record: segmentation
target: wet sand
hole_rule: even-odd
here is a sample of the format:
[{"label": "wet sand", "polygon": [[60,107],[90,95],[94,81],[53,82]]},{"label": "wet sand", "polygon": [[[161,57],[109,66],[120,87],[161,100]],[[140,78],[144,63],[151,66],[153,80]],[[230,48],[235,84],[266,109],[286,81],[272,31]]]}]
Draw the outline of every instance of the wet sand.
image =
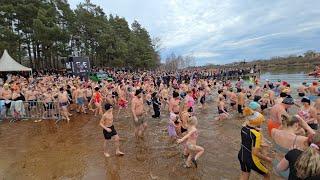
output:
[{"label": "wet sand", "polygon": [[[119,120],[115,120],[114,124],[121,139],[121,148],[126,155],[122,157],[115,157],[114,152],[114,145],[111,143],[111,157],[106,159],[103,155],[103,144],[104,140],[102,130],[99,125],[99,118],[92,115],[79,115],[75,113],[68,125],[64,120],[56,124],[51,120],[44,120],[38,124],[30,120],[12,123],[0,122],[0,141],[1,145],[0,152],[0,178],[5,179],[71,179],[124,180],[175,179],[205,180],[218,179],[239,179],[240,169],[237,157],[240,146],[240,132],[242,120],[234,118],[221,122],[212,122],[216,115],[216,105],[210,104],[207,110],[197,112],[200,134],[197,143],[205,148],[205,152],[198,162],[198,168],[183,169],[182,147],[169,142],[166,130],[167,114],[162,114],[161,120],[149,118],[149,126],[143,141],[137,141],[133,135],[133,128],[131,115],[127,113],[121,113]],[[263,178],[252,172],[251,179],[261,179]],[[271,179],[279,179],[272,175]]]}]

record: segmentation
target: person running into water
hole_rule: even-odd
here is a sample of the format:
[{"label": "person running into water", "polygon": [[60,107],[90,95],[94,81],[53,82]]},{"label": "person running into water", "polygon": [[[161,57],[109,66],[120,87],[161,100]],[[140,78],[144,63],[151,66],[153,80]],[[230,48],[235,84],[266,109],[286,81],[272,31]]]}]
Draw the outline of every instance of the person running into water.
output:
[{"label": "person running into water", "polygon": [[269,97],[269,94],[264,94],[262,98],[258,101],[260,105],[262,113],[265,109],[267,109],[269,104],[271,104]]},{"label": "person running into water", "polygon": [[298,96],[302,98],[303,97],[305,96],[308,89],[309,88],[305,85],[307,85],[306,82],[303,82],[302,84],[298,86],[297,90],[298,94]]},{"label": "person running into water", "polygon": [[262,134],[260,131],[260,127],[264,120],[263,116],[259,113],[254,111],[247,107],[244,110],[244,114],[247,118],[245,124],[241,130],[241,147],[238,154],[238,159],[240,163],[241,171],[240,180],[249,180],[251,170],[255,171],[264,177],[264,179],[270,179],[270,174],[267,169],[260,161],[261,159],[271,163],[272,159],[262,154],[262,150],[261,146],[263,141]]},{"label": "person running into water", "polygon": [[74,96],[76,101],[77,107],[78,105],[77,112],[79,113],[83,112],[83,113],[87,114],[85,110],[85,92],[83,88],[79,85],[78,86],[77,84],[76,89],[74,92]]},{"label": "person running into water", "polygon": [[117,119],[119,116],[120,112],[122,109],[126,109],[128,106],[128,101],[126,99],[125,88],[126,87],[121,84],[118,88],[118,96],[119,96],[118,100],[118,104],[119,110],[118,108]]},{"label": "person running into water", "polygon": [[147,123],[145,117],[146,112],[145,111],[143,102],[142,91],[141,89],[137,89],[131,103],[131,110],[133,115],[135,128],[135,136],[141,138],[142,138],[145,131],[147,127]]},{"label": "person running into water", "polygon": [[95,117],[97,114],[101,115],[103,114],[102,107],[102,97],[99,91],[100,89],[99,87],[95,87],[94,91],[95,89],[95,91],[93,95],[93,99],[90,100],[93,101],[93,102],[95,106],[96,107],[94,111],[95,111]]},{"label": "person running into water", "polygon": [[238,100],[237,98],[238,106],[238,113],[242,115],[243,114],[243,110],[245,103],[245,90],[242,88],[241,88],[239,93],[238,94]]},{"label": "person running into water", "polygon": [[125,154],[124,153],[120,151],[119,137],[115,128],[113,124],[113,106],[110,104],[105,104],[105,108],[106,112],[102,115],[102,117],[100,121],[100,125],[103,129],[103,134],[105,139],[104,146],[104,153],[105,157],[110,157],[110,155],[108,152],[108,142],[113,138],[116,148],[116,154],[117,156],[121,156]]},{"label": "person running into water", "polygon": [[230,88],[228,95],[229,95],[230,105],[232,109],[232,110],[236,110],[237,98],[237,96],[235,92],[233,92],[233,88]]},{"label": "person running into water", "polygon": [[197,161],[201,156],[204,152],[204,148],[200,146],[197,145],[197,139],[199,134],[197,128],[198,121],[196,117],[194,116],[193,116],[189,118],[188,123],[188,133],[182,138],[177,140],[178,145],[179,144],[187,140],[186,144],[188,153],[189,154],[185,164],[184,167],[189,168],[191,167],[191,161],[195,166],[197,169]]},{"label": "person running into water", "polygon": [[318,128],[318,124],[316,112],[315,108],[312,106],[311,105],[311,100],[306,97],[303,97],[301,100],[301,102],[303,105],[300,109],[298,113],[298,114],[312,129],[317,130]]},{"label": "person running into water", "polygon": [[69,116],[71,115],[68,111],[68,103],[69,101],[67,91],[66,92],[62,86],[60,89],[60,93],[59,91],[58,96],[59,105],[61,109],[62,113],[62,116],[67,120],[68,124],[70,120]]},{"label": "person running into water", "polygon": [[287,96],[287,97],[283,99],[282,103],[277,104],[273,106],[270,110],[270,118],[268,121],[268,131],[270,136],[271,134],[271,132],[273,128],[279,129],[282,123],[282,115],[288,116],[287,110],[293,105],[294,105],[294,101],[292,97],[291,96]]},{"label": "person running into water", "polygon": [[225,99],[222,95],[222,97],[219,97],[218,108],[218,112],[219,116],[216,118],[214,119],[217,120],[223,120],[229,117],[229,113],[227,111],[225,104]]}]

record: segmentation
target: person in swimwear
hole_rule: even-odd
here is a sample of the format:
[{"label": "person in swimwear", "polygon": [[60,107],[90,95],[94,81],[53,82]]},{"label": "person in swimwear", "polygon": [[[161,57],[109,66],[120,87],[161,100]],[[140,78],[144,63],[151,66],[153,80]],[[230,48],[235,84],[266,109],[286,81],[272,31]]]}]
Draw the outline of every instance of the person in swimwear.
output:
[{"label": "person in swimwear", "polygon": [[230,104],[230,105],[233,111],[234,110],[235,111],[237,107],[236,106],[237,102],[238,104],[237,100],[237,96],[235,92],[233,92],[233,88],[230,88],[228,96],[229,96]]},{"label": "person in swimwear", "polygon": [[85,105],[84,107],[85,99],[85,92],[83,88],[79,85],[77,85],[75,90],[74,93],[74,97],[76,101],[77,107],[78,105],[77,112],[79,113],[83,112],[83,113],[87,114],[85,110]]},{"label": "person in swimwear", "polygon": [[92,100],[96,107],[95,110],[95,117],[97,114],[101,115],[103,114],[102,107],[102,100],[103,100],[101,95],[99,91],[101,89],[98,87],[96,87],[94,88],[95,92],[94,91],[93,96]]},{"label": "person in swimwear", "polygon": [[128,101],[126,99],[125,89],[124,88],[126,87],[121,84],[118,88],[118,108],[119,106],[117,116],[118,119],[120,112],[122,109],[126,109],[128,106]]},{"label": "person in swimwear", "polygon": [[215,120],[223,120],[229,117],[229,113],[227,111],[225,104],[225,99],[222,95],[222,97],[219,97],[218,110],[219,115],[216,119],[215,117]]},{"label": "person in swimwear", "polygon": [[188,125],[188,133],[182,138],[177,140],[178,145],[179,144],[185,141],[186,141],[186,143],[188,154],[189,154],[184,167],[189,168],[191,167],[191,162],[195,165],[196,169],[198,165],[197,162],[197,160],[201,157],[204,152],[204,148],[198,145],[197,144],[197,139],[199,134],[197,128],[198,121],[196,117],[194,116],[193,116],[189,118]]},{"label": "person in swimwear", "polygon": [[318,123],[316,113],[316,111],[312,105],[311,107],[311,100],[306,97],[303,97],[301,100],[301,102],[303,105],[298,112],[298,114],[301,118],[305,120],[306,122],[312,129],[317,130],[318,128]]},{"label": "person in swimwear", "polygon": [[294,101],[292,97],[291,96],[287,96],[287,97],[283,99],[282,103],[277,104],[273,106],[270,110],[270,118],[268,121],[268,131],[270,136],[273,128],[279,129],[281,125],[282,122],[282,118],[281,118],[283,115],[288,116],[287,110],[293,105],[294,105]]},{"label": "person in swimwear", "polygon": [[303,82],[302,85],[298,86],[297,91],[298,92],[298,96],[302,98],[303,97],[305,96],[308,89],[307,85],[306,87],[306,82]]},{"label": "person in swimwear", "polygon": [[102,115],[102,117],[100,121],[100,125],[103,129],[103,134],[105,139],[104,146],[104,153],[105,157],[110,157],[110,155],[107,150],[108,142],[112,139],[114,140],[116,148],[116,155],[119,156],[123,156],[124,154],[124,153],[120,151],[119,137],[115,128],[113,124],[113,106],[110,104],[105,104],[105,108],[106,112]]},{"label": "person in swimwear", "polygon": [[242,88],[240,88],[240,93],[239,91],[237,98],[238,106],[237,110],[238,108],[238,113],[242,115],[243,113],[243,109],[245,105],[245,90]]},{"label": "person in swimwear", "polygon": [[260,105],[262,113],[265,109],[267,109],[269,104],[271,105],[270,99],[269,98],[269,94],[264,94],[262,99],[261,99],[258,101]]},{"label": "person in swimwear", "polygon": [[60,89],[60,93],[59,91],[58,96],[59,107],[60,105],[62,116],[67,120],[68,124],[70,120],[69,116],[70,114],[68,111],[68,100],[69,102],[67,91],[66,92],[62,86]]},{"label": "person in swimwear", "polygon": [[247,107],[244,110],[244,114],[247,118],[245,123],[241,130],[241,147],[238,154],[238,159],[240,163],[241,171],[240,180],[249,180],[251,170],[255,171],[264,177],[264,179],[270,179],[270,174],[267,169],[260,161],[264,160],[271,163],[272,159],[262,153],[262,148],[261,148],[263,140],[262,134],[260,131],[260,127],[264,120],[263,116],[259,113],[254,111]]},{"label": "person in swimwear", "polygon": [[135,136],[141,138],[142,138],[145,131],[147,127],[147,123],[145,118],[146,112],[144,108],[143,98],[142,95],[142,91],[141,89],[137,89],[131,103],[131,109],[133,116],[135,128]]}]

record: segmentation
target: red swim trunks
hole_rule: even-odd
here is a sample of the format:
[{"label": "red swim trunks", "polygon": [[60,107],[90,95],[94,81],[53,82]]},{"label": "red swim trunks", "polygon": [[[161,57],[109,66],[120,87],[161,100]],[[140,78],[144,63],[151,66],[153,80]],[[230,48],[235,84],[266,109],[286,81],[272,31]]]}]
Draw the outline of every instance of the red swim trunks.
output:
[{"label": "red swim trunks", "polygon": [[281,124],[270,119],[268,121],[268,130],[269,136],[271,136],[271,132],[273,128],[280,129],[278,128],[282,125]]},{"label": "red swim trunks", "polygon": [[118,104],[120,107],[121,108],[126,108],[128,104],[128,102],[127,101],[123,99],[119,99]]}]

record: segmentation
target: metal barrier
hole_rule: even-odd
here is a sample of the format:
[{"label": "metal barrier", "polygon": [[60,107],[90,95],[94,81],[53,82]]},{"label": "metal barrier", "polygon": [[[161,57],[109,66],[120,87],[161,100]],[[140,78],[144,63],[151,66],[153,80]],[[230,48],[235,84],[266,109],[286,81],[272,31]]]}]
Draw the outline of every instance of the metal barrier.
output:
[{"label": "metal barrier", "polygon": [[62,119],[61,112],[58,102],[53,102],[31,101],[22,101],[20,100],[16,101],[12,101],[0,100],[0,120],[7,119],[11,120],[10,121],[10,122],[14,122],[17,120],[23,120],[34,119],[38,120],[43,119],[51,119],[56,120],[56,123]]}]

